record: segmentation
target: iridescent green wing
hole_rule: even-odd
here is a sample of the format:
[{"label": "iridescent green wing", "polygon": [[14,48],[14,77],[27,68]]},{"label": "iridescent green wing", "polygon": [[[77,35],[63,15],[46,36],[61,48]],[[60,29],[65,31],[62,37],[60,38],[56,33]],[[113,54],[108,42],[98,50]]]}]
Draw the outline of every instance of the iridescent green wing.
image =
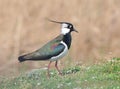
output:
[{"label": "iridescent green wing", "polygon": [[62,51],[63,53],[63,51],[65,47],[64,45],[60,43],[63,39],[63,35],[60,35],[54,39],[46,44],[42,47],[36,51],[25,56],[25,58],[27,58],[29,60],[46,60],[51,58],[51,57],[59,55]]}]

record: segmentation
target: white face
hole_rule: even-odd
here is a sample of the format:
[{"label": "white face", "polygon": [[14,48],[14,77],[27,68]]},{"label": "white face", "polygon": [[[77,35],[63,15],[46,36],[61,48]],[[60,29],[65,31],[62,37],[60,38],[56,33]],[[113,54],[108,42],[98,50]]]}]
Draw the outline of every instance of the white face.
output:
[{"label": "white face", "polygon": [[61,34],[65,34],[64,35],[70,32],[70,29],[66,27],[68,27],[68,24],[62,24],[61,33]]}]

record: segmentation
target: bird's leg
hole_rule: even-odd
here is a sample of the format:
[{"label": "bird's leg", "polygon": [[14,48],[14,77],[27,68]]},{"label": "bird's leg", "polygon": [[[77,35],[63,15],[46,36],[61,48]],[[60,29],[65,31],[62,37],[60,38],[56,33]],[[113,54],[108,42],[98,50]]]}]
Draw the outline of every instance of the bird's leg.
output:
[{"label": "bird's leg", "polygon": [[57,65],[58,61],[56,61],[55,64],[55,66],[60,75],[62,75],[62,74],[59,69]]},{"label": "bird's leg", "polygon": [[49,69],[52,62],[51,60],[48,65],[48,77],[50,77]]}]

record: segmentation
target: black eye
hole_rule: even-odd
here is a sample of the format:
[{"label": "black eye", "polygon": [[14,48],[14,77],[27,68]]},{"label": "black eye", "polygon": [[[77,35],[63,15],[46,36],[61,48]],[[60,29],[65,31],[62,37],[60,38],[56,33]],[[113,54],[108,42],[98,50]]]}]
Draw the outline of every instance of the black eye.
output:
[{"label": "black eye", "polygon": [[73,29],[73,26],[71,25],[70,24],[68,28]]},{"label": "black eye", "polygon": [[68,28],[70,28],[69,24],[67,27]]}]

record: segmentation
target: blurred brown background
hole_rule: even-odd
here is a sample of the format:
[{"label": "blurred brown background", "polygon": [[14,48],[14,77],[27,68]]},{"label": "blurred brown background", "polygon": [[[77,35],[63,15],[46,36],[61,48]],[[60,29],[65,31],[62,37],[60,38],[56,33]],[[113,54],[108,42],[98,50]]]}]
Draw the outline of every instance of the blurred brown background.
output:
[{"label": "blurred brown background", "polygon": [[48,18],[59,21],[67,21],[73,23],[75,27],[79,32],[79,34],[75,33],[72,33],[73,37],[72,47],[71,48],[69,53],[66,57],[61,60],[60,65],[65,66],[72,64],[72,65],[79,64],[95,63],[100,61],[103,60],[108,60],[113,57],[120,57],[120,0],[0,0],[0,75],[13,73],[15,74],[20,72],[21,71],[33,68],[38,68],[46,66],[49,62],[27,62],[20,64],[17,59],[18,56],[35,50],[39,48],[44,44],[55,37],[60,33],[60,25],[49,22],[44,18]]}]

